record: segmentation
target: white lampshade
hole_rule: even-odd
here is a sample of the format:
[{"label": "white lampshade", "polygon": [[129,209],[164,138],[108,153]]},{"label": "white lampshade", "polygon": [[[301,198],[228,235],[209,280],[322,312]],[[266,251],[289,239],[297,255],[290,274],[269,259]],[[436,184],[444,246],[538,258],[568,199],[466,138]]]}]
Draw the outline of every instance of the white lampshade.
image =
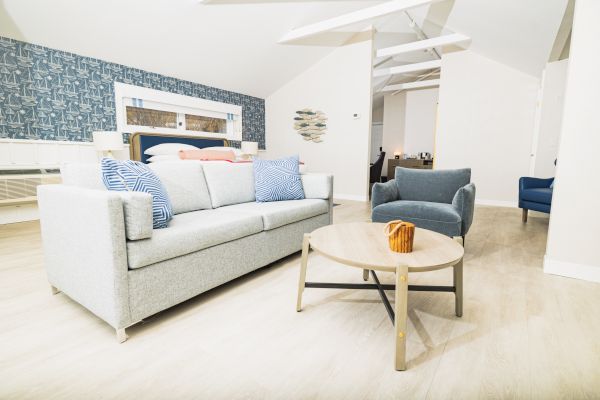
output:
[{"label": "white lampshade", "polygon": [[258,143],[256,142],[242,141],[241,145],[241,149],[242,153],[249,155],[257,155],[258,153]]},{"label": "white lampshade", "polygon": [[97,131],[93,133],[93,141],[95,148],[99,151],[110,151],[121,150],[124,148],[123,141],[123,137],[120,132],[106,131]]}]

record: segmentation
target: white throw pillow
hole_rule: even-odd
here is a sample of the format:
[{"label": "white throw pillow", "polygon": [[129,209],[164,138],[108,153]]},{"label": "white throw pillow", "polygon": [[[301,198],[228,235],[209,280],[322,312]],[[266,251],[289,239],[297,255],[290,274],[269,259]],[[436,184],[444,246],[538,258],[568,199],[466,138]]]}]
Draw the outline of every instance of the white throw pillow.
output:
[{"label": "white throw pillow", "polygon": [[195,146],[190,145],[181,143],[161,143],[163,144],[156,145],[149,148],[144,151],[144,154],[153,156],[162,155],[178,155],[179,150],[198,150],[199,148]]},{"label": "white throw pillow", "polygon": [[167,161],[181,161],[180,157],[177,155],[156,155],[151,157],[150,157],[146,160],[150,163],[162,162]]}]

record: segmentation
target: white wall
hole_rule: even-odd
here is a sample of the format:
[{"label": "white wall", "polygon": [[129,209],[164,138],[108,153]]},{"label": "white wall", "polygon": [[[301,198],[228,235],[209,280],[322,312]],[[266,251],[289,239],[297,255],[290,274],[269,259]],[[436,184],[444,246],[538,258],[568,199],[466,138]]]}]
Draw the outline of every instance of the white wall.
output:
[{"label": "white wall", "polygon": [[557,158],[563,112],[564,98],[568,60],[562,60],[546,64],[542,86],[542,98],[540,111],[539,130],[537,143],[534,150],[535,157],[534,166],[534,176],[546,178],[554,176],[555,172],[554,160]]},{"label": "white wall", "polygon": [[406,102],[404,140],[404,152],[408,154],[417,154],[420,152],[429,152],[433,155],[435,134],[437,106],[439,92],[438,88],[428,88],[430,89],[413,90],[406,92]]},{"label": "white wall", "polygon": [[[275,158],[297,154],[306,163],[307,172],[325,172],[334,174],[334,197],[366,201],[368,197],[368,179],[370,150],[371,108],[371,85],[372,33],[366,32],[354,42],[338,48],[265,99],[266,115],[266,150],[265,158]],[[328,116],[327,131],[321,143],[305,141],[293,128],[295,112],[307,107],[322,111]],[[354,120],[353,113],[358,113],[361,117]]]},{"label": "white wall", "polygon": [[600,149],[600,118],[598,118],[600,101],[600,58],[596,51],[589,51],[597,47],[597,39],[600,35],[600,26],[597,18],[600,13],[600,2],[596,0],[576,0],[575,12],[571,43],[561,134],[549,232],[544,268],[545,272],[600,282],[600,253],[598,249],[600,234],[600,209],[598,200],[600,196],[600,166],[598,162],[598,149]]},{"label": "white wall", "polygon": [[[386,153],[386,158],[394,158],[394,152],[404,152],[405,119],[406,97],[406,92],[402,92],[395,95],[389,94],[384,96],[383,132],[383,149]],[[384,171],[387,171],[387,165],[384,165]]]},{"label": "white wall", "polygon": [[500,205],[516,205],[518,198],[518,178],[529,173],[531,147],[534,128],[535,112],[539,80],[531,76],[467,50],[443,55],[439,99],[438,126],[436,132],[435,169],[445,169],[470,167],[472,171],[472,181],[477,185],[477,202]]}]

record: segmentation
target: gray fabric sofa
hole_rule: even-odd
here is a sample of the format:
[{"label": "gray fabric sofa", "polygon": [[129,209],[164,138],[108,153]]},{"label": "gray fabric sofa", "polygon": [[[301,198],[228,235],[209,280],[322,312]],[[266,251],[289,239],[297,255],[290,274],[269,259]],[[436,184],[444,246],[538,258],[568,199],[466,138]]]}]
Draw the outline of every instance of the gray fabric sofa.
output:
[{"label": "gray fabric sofa", "polygon": [[179,161],[151,165],[168,192],[175,214],[168,228],[152,230],[151,195],[137,192],[114,192],[106,190],[101,180],[99,164],[70,164],[61,168],[63,184],[38,186],[38,197],[45,262],[48,279],[55,293],[61,291],[115,328],[119,342],[126,340],[125,329],[147,317],[300,250],[303,234],[332,223],[333,176],[322,174],[304,174],[302,178],[306,199],[302,200],[265,203],[255,203],[252,164],[202,163],[195,161]]},{"label": "gray fabric sofa", "polygon": [[387,222],[398,219],[413,223],[418,227],[435,231],[451,237],[462,236],[463,240],[469,229],[473,219],[476,188],[474,184],[470,183],[471,169],[441,170],[422,170],[397,167],[394,179],[384,183],[378,183],[373,187],[372,196],[372,221],[377,222]]}]

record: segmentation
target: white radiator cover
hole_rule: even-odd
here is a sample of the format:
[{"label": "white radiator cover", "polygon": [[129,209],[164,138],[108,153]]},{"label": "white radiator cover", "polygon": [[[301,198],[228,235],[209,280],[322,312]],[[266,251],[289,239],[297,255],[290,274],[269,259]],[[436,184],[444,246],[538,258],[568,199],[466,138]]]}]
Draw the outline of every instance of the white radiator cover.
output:
[{"label": "white radiator cover", "polygon": [[[49,174],[46,170],[58,170],[64,162],[97,163],[101,157],[91,142],[73,142],[15,139],[0,139],[0,224],[13,223],[38,219],[36,191],[38,185],[60,183],[60,175],[57,171]],[[122,159],[129,159],[129,147],[127,144],[123,151],[115,152],[115,158]],[[9,170],[11,174],[1,174]]]}]

